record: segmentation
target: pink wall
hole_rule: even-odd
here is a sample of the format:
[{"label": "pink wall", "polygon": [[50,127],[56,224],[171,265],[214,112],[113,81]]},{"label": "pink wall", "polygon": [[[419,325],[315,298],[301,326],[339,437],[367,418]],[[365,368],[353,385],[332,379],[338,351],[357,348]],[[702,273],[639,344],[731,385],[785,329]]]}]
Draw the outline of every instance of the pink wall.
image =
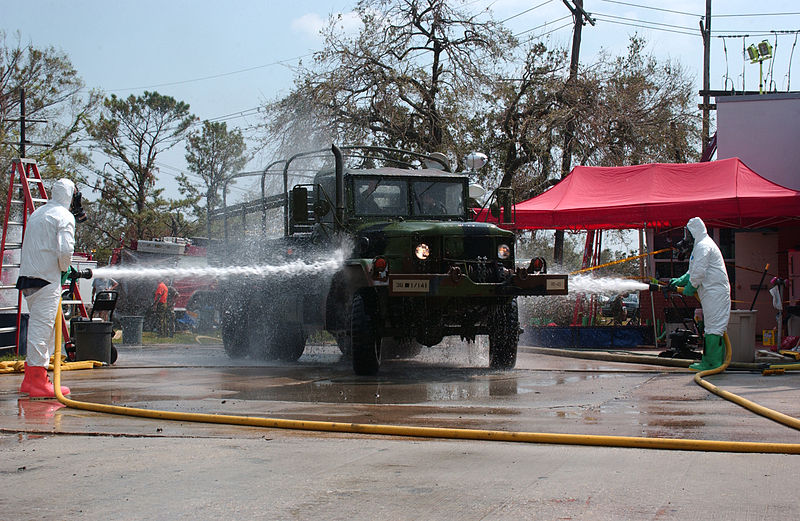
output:
[{"label": "pink wall", "polygon": [[739,157],[749,167],[763,177],[783,186],[800,191],[800,93],[788,93],[784,94],[773,94],[717,97],[717,159]]}]

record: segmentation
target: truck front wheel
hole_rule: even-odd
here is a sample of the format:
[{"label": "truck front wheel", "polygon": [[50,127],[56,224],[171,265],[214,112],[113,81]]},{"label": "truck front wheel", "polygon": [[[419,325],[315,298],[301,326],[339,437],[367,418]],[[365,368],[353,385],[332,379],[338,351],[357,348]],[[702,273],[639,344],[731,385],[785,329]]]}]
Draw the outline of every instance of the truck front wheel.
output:
[{"label": "truck front wheel", "polygon": [[489,364],[492,369],[512,369],[516,363],[519,335],[518,305],[515,298],[508,303],[497,306],[494,310],[489,332]]},{"label": "truck front wheel", "polygon": [[379,371],[381,360],[381,339],[377,332],[374,315],[376,310],[369,309],[369,300],[364,294],[358,293],[353,296],[350,329],[352,344],[352,358],[354,372],[358,375],[375,375]]}]

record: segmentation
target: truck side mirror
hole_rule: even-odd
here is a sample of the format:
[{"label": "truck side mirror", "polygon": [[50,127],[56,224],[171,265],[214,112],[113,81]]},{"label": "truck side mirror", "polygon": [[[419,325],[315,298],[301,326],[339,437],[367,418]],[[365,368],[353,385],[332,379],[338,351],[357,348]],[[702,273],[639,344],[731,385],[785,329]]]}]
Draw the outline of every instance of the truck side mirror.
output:
[{"label": "truck side mirror", "polygon": [[290,205],[291,215],[292,221],[296,223],[305,224],[309,222],[308,209],[308,191],[306,187],[296,186],[291,190]]}]

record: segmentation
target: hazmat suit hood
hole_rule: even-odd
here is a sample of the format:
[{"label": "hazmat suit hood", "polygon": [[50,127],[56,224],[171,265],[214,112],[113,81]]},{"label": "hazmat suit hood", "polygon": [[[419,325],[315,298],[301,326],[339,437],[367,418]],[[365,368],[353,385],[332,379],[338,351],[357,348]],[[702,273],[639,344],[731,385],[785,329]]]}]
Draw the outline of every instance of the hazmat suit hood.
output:
[{"label": "hazmat suit hood", "polygon": [[74,183],[70,179],[63,178],[54,183],[51,193],[51,203],[60,205],[69,209],[75,189]]},{"label": "hazmat suit hood", "polygon": [[694,217],[689,220],[686,226],[689,231],[694,239],[695,243],[699,242],[701,240],[708,235],[706,227],[703,221],[698,217]]}]

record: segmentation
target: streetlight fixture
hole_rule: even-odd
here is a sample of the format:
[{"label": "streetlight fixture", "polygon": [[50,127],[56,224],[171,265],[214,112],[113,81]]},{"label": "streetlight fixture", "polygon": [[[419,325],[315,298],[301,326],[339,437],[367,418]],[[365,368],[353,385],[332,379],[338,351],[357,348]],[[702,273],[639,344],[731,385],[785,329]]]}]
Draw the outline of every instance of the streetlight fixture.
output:
[{"label": "streetlight fixture", "polygon": [[772,58],[773,48],[771,44],[766,40],[763,41],[757,44],[752,44],[747,48],[747,52],[750,59],[750,63],[759,63],[759,93],[764,94],[763,77],[763,61]]}]

